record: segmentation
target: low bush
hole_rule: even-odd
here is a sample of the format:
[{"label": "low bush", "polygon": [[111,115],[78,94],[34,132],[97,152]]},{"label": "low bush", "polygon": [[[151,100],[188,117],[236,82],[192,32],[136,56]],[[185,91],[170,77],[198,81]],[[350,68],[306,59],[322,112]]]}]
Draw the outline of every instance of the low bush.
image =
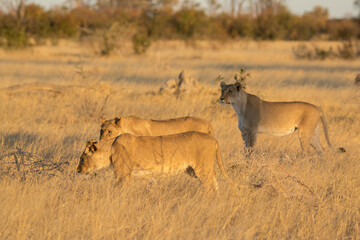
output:
[{"label": "low bush", "polygon": [[309,46],[305,44],[301,44],[294,48],[293,49],[293,53],[296,59],[320,60],[323,60],[331,58],[351,59],[360,58],[360,42],[353,40],[348,41],[344,41],[338,46],[336,52],[331,46],[327,49],[321,48],[315,45]]},{"label": "low bush", "polygon": [[328,26],[330,38],[334,40],[350,40],[356,38],[360,32],[359,33],[359,28],[357,24],[353,21],[349,20],[341,20],[339,21],[335,21],[329,22],[329,26]]},{"label": "low bush", "polygon": [[[66,38],[81,37],[90,32],[106,32],[109,27],[116,22],[124,29],[128,29],[128,36],[133,36],[134,52],[139,54],[145,52],[151,42],[161,39],[182,39],[188,42],[200,39],[213,39],[220,40],[244,38],[262,40],[309,40],[313,39],[342,40],[348,41],[360,36],[359,24],[354,20],[349,19],[337,20],[329,20],[328,10],[321,7],[316,7],[311,11],[299,16],[291,13],[287,7],[279,1],[263,1],[257,0],[255,10],[252,14],[243,14],[231,15],[224,12],[220,13],[214,11],[210,14],[195,4],[184,3],[180,8],[145,6],[126,4],[134,7],[122,7],[115,5],[111,7],[91,7],[86,5],[72,9],[61,8],[46,10],[42,7],[33,3],[25,6],[23,17],[8,13],[0,12],[0,38],[3,39],[0,44],[4,47],[18,48],[29,46],[27,38],[35,39],[40,43],[42,38]],[[102,39],[103,54],[108,55],[112,50],[112,34],[105,34]],[[344,45],[342,56],[350,55],[346,53],[348,47]],[[328,57],[322,49],[318,51],[320,56]]]},{"label": "low bush", "polygon": [[142,54],[146,52],[149,47],[150,47],[151,43],[150,39],[146,34],[142,33],[137,33],[133,36],[132,40],[134,53],[138,54]]}]

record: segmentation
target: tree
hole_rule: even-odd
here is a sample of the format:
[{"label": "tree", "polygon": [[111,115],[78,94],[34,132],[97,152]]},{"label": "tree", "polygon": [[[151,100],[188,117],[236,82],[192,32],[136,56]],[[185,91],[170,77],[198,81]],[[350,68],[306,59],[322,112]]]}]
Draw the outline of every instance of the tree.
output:
[{"label": "tree", "polygon": [[[234,16],[236,15],[234,14],[240,15],[242,13],[242,9],[244,4],[247,0],[230,0],[230,7],[231,15]],[[251,3],[252,1],[250,0],[249,3],[249,5],[253,4]]]},{"label": "tree", "polygon": [[163,8],[164,8],[168,9],[173,7],[179,3],[179,1],[177,0],[157,0],[157,3]]},{"label": "tree", "polygon": [[238,10],[237,11],[238,15],[242,14],[242,12],[243,6],[246,0],[241,0],[238,4]]},{"label": "tree", "polygon": [[256,15],[269,14],[276,14],[280,11],[282,11],[285,5],[284,6],[283,0],[257,0],[255,3],[255,9]]},{"label": "tree", "polygon": [[207,0],[209,9],[209,14],[210,16],[214,16],[218,10],[221,6],[218,2],[217,0]]},{"label": "tree", "polygon": [[309,27],[314,27],[314,29],[316,32],[323,31],[326,27],[329,16],[328,9],[324,8],[320,6],[315,6],[311,12],[307,12],[304,14],[304,18],[309,20]]},{"label": "tree", "polygon": [[358,18],[360,18],[360,0],[354,0],[354,5],[355,7],[358,11]]},{"label": "tree", "polygon": [[10,13],[11,15],[15,16],[19,23],[23,20],[25,12],[25,10],[26,0],[0,0],[0,3],[3,9]]},{"label": "tree", "polygon": [[237,0],[229,0],[231,1],[230,6],[231,4],[231,15],[234,16],[235,12],[235,1]]}]

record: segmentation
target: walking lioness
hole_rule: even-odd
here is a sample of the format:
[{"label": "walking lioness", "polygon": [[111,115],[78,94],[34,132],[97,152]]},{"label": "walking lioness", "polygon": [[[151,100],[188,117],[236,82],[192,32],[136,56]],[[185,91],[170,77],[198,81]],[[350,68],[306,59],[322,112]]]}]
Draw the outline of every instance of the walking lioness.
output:
[{"label": "walking lioness", "polygon": [[217,182],[214,171],[214,162],[215,158],[222,174],[231,182],[234,183],[225,172],[220,155],[218,143],[215,138],[207,134],[198,132],[187,132],[177,134],[153,137],[149,136],[136,136],[125,133],[115,139],[106,140],[98,142],[92,141],[88,142],[85,150],[81,156],[78,168],[78,173],[89,173],[112,164],[118,182],[125,182],[131,179],[133,175],[142,175],[146,174],[161,175],[174,174],[182,171],[187,172],[190,167],[206,189],[210,189],[217,190]]},{"label": "walking lioness", "polygon": [[[302,151],[306,150],[310,144],[319,154],[324,151],[319,139],[319,125],[321,120],[323,127],[326,140],[329,147],[332,148],[328,135],[327,125],[321,108],[306,102],[271,102],[265,101],[254,95],[247,93],[243,88],[240,82],[236,82],[228,85],[221,81],[221,93],[220,102],[224,104],[230,104],[233,108],[238,116],[238,127],[240,130],[246,147],[250,152],[255,145],[258,133],[266,133],[278,136],[286,135],[297,131],[299,136]],[[339,148],[339,152],[345,152],[345,148]]]},{"label": "walking lioness", "polygon": [[129,133],[138,136],[157,136],[173,134],[184,132],[192,131],[196,131],[206,133],[213,135],[213,130],[210,122],[204,119],[195,117],[186,117],[163,120],[140,119],[140,118],[133,116],[127,116],[123,117],[107,120],[101,118],[100,140],[105,140],[116,137],[123,133]]}]

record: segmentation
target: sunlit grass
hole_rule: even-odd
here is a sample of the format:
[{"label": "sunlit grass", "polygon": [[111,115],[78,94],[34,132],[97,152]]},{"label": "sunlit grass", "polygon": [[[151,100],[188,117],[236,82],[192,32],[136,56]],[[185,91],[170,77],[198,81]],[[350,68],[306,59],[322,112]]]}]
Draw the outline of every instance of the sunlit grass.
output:
[{"label": "sunlit grass", "polygon": [[[323,61],[298,61],[293,58],[291,49],[297,42],[257,42],[219,43],[199,42],[197,47],[187,46],[179,42],[160,42],[152,46],[146,56],[134,56],[124,49],[119,55],[102,58],[96,57],[87,47],[61,42],[57,48],[44,46],[23,52],[0,52],[0,59],[0,158],[0,239],[11,239],[200,239],[355,239],[360,233],[360,191],[359,184],[360,102],[359,90],[353,85],[360,61],[327,60]],[[227,172],[241,187],[236,191],[216,169],[219,185],[219,196],[214,198],[205,194],[198,180],[183,174],[169,177],[151,178],[139,178],[122,188],[115,187],[112,169],[101,170],[96,176],[79,176],[75,173],[79,158],[87,140],[99,138],[100,116],[107,118],[133,114],[144,118],[163,119],[190,115],[207,118],[213,125]],[[312,150],[302,156],[297,135],[278,137],[259,135],[257,148],[251,157],[245,160],[240,132],[237,128],[237,118],[231,107],[218,104],[219,88],[215,78],[222,74],[230,83],[233,73],[244,67],[252,76],[248,82],[248,90],[267,100],[278,101],[307,101],[321,106],[328,121],[330,138],[334,146],[342,146],[348,151],[344,154],[335,154],[328,150],[320,157]],[[162,82],[177,77],[182,69],[189,70],[202,84],[192,95],[178,97],[156,94]],[[25,175],[21,173],[30,167],[23,164],[17,171],[12,152],[17,148],[34,155],[36,159],[45,159],[54,163],[69,163],[61,165],[62,171],[53,170],[55,176],[48,175],[46,171]],[[60,92],[26,90],[10,93],[5,89],[10,86],[32,82],[51,83],[60,88]],[[85,73],[77,73],[80,67]],[[321,133],[322,143],[326,144]]]}]

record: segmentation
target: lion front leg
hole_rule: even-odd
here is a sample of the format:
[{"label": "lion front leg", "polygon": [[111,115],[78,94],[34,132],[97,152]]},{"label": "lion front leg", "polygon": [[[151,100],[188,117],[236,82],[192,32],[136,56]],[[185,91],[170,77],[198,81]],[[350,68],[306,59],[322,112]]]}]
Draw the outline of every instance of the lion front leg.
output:
[{"label": "lion front leg", "polygon": [[116,182],[117,187],[118,186],[122,186],[127,183],[133,180],[133,173],[131,168],[124,162],[117,162],[117,164],[114,164],[114,170]]},{"label": "lion front leg", "polygon": [[127,159],[128,155],[126,153],[125,149],[121,146],[120,148],[115,151],[111,157],[111,159],[115,175],[117,185],[122,185],[127,182],[132,181],[133,177],[133,173],[131,165],[131,162]]},{"label": "lion front leg", "polygon": [[245,130],[241,130],[242,136],[245,146],[246,157],[247,156],[248,156],[253,152],[255,144],[256,144],[257,137],[257,133],[252,131]]},{"label": "lion front leg", "polygon": [[133,180],[133,176],[132,171],[131,171],[128,169],[122,169],[120,170],[115,170],[116,185],[123,185]]}]

